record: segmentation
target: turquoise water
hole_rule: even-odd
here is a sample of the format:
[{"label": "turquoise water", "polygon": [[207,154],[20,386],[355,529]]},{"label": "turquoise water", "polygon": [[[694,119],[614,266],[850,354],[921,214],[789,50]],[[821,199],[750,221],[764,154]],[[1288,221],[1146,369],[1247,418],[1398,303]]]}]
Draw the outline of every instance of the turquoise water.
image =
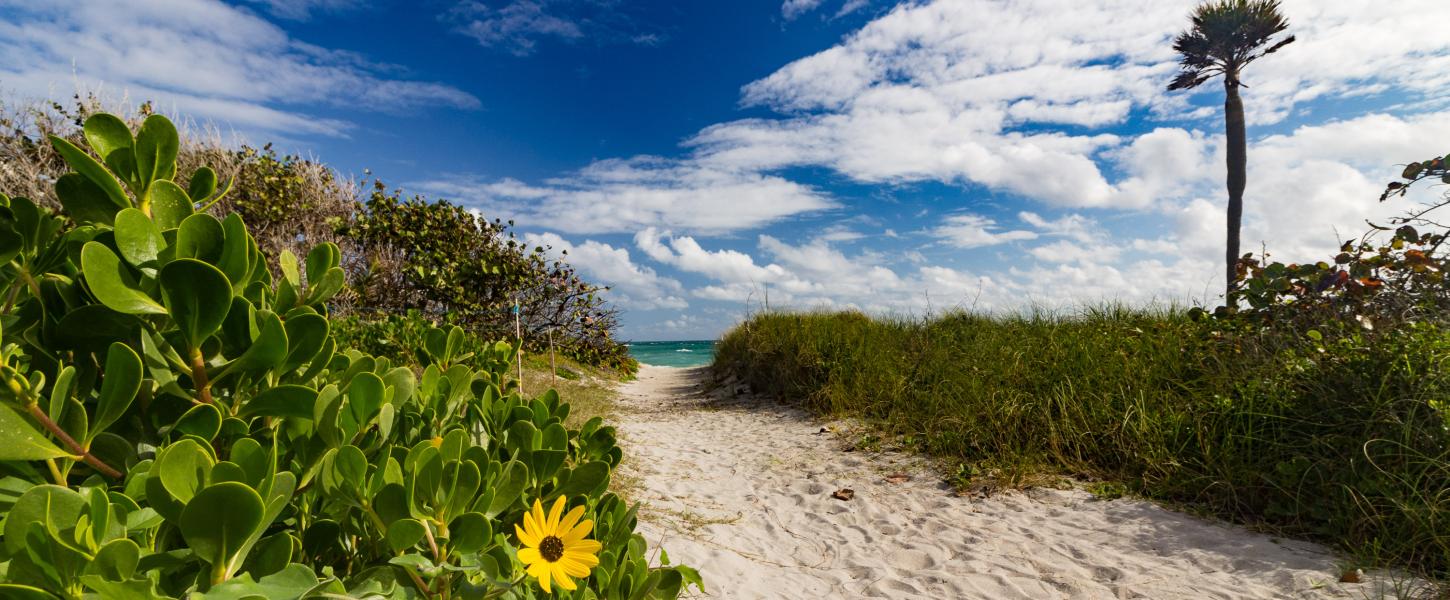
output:
[{"label": "turquoise water", "polygon": [[633,342],[628,345],[632,356],[642,364],[658,366],[683,367],[694,367],[707,365],[712,362],[715,342],[707,340],[693,341]]}]

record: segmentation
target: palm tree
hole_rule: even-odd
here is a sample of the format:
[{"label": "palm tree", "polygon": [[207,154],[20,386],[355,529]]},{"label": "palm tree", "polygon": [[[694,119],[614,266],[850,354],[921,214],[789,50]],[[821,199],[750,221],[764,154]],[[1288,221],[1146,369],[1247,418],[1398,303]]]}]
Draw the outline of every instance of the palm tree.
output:
[{"label": "palm tree", "polygon": [[1279,10],[1279,0],[1212,0],[1197,7],[1191,15],[1192,27],[1175,37],[1174,48],[1181,56],[1181,70],[1168,87],[1168,91],[1193,89],[1216,76],[1222,75],[1226,93],[1224,111],[1227,146],[1227,187],[1228,191],[1226,267],[1226,304],[1232,308],[1239,256],[1240,235],[1246,174],[1246,139],[1243,106],[1239,93],[1242,70],[1250,63],[1294,41],[1294,36],[1288,35],[1276,41],[1270,39],[1288,29],[1288,23]]}]

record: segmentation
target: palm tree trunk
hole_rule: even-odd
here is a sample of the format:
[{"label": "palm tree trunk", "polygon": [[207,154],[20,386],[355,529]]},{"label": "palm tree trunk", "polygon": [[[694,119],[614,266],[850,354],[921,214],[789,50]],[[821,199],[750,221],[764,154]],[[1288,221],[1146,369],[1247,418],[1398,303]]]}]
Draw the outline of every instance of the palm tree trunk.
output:
[{"label": "palm tree trunk", "polygon": [[1236,287],[1237,264],[1240,254],[1240,231],[1243,208],[1243,195],[1246,183],[1246,139],[1243,106],[1238,90],[1239,86],[1236,72],[1225,73],[1226,98],[1225,103],[1227,174],[1226,186],[1228,191],[1226,256],[1226,306],[1233,308],[1234,304],[1231,297]]}]

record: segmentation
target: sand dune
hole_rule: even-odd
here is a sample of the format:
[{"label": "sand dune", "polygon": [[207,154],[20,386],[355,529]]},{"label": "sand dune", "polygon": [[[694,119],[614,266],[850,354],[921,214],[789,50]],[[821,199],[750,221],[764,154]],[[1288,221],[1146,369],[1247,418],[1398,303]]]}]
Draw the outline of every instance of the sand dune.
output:
[{"label": "sand dune", "polygon": [[[1389,580],[1371,577],[1361,584],[1339,584],[1339,562],[1328,550],[1310,543],[1278,540],[1240,528],[1184,515],[1139,500],[1099,500],[1085,491],[1042,489],[975,499],[956,496],[916,458],[893,453],[844,452],[842,442],[805,414],[765,400],[702,394],[700,370],[643,367],[638,380],[623,386],[618,419],[628,459],[623,473],[639,481],[633,497],[647,505],[641,512],[641,533],[668,550],[671,560],[695,565],[706,578],[709,598],[1151,598],[1395,598]],[[832,498],[841,487],[855,490],[851,500]],[[908,481],[886,479],[899,472],[913,475]]]}]

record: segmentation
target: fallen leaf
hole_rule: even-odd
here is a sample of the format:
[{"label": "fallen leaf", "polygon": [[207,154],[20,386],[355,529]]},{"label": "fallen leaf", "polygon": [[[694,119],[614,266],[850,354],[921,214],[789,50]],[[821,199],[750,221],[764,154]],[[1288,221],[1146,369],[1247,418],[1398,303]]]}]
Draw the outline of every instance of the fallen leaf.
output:
[{"label": "fallen leaf", "polygon": [[844,501],[848,501],[854,498],[854,490],[850,488],[842,488],[832,493],[832,497]]},{"label": "fallen leaf", "polygon": [[1363,571],[1359,569],[1348,569],[1343,572],[1339,580],[1341,583],[1361,583],[1363,574]]},{"label": "fallen leaf", "polygon": [[904,473],[895,473],[886,477],[887,482],[895,484],[900,484],[911,480],[911,476]]}]

